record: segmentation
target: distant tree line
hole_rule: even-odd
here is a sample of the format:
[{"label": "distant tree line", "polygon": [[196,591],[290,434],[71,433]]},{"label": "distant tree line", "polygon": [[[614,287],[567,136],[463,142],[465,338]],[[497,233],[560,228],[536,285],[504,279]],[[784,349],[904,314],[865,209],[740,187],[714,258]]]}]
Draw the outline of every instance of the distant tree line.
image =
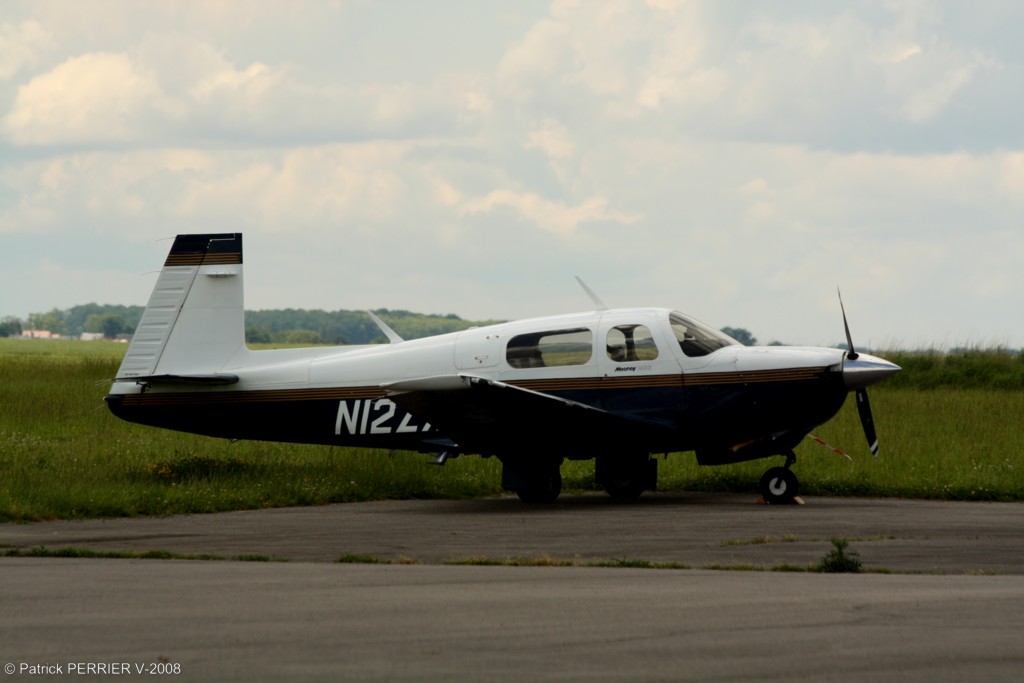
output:
[{"label": "distant tree line", "polygon": [[[347,310],[332,311],[297,309],[245,311],[246,339],[247,343],[300,344],[327,344],[334,345],[380,343],[387,339],[364,311]],[[79,337],[83,332],[100,333],[111,339],[133,334],[144,311],[144,306],[104,305],[89,303],[64,310],[54,309],[45,313],[31,313],[25,321],[9,315],[0,321],[0,337],[21,335],[22,330],[46,330],[64,336]],[[494,323],[499,321],[467,321],[454,314],[424,314],[401,310],[375,309],[375,313],[405,339],[422,338]],[[724,326],[723,332],[745,345],[755,345],[759,342],[746,328]]]},{"label": "distant tree line", "polygon": [[[245,311],[246,339],[248,343],[333,344],[363,344],[387,341],[385,337],[365,312],[344,310],[332,311],[293,309]],[[0,336],[20,336],[23,330],[45,330],[64,336],[79,337],[83,332],[100,333],[109,338],[133,334],[144,311],[143,306],[103,305],[91,303],[63,310],[55,309],[45,313],[33,313],[23,320],[10,315],[0,320]],[[424,314],[401,310],[377,309],[375,313],[405,339],[411,339],[435,335],[493,323],[498,321],[467,321],[454,314]]]},{"label": "distant tree line", "polygon": [[721,332],[731,337],[745,346],[757,346],[757,340],[749,331],[744,328],[726,327],[721,328]]},{"label": "distant tree line", "polygon": [[[329,344],[333,345],[378,343],[386,341],[386,337],[365,312],[346,310],[331,311],[296,309],[245,311],[246,342],[253,343]],[[471,327],[492,324],[497,321],[473,321],[465,320],[454,314],[424,314],[401,310],[375,309],[374,313],[405,339],[414,339],[462,330]]]},{"label": "distant tree line", "polygon": [[23,330],[47,330],[55,334],[78,337],[84,332],[101,333],[110,338],[132,333],[141,317],[144,308],[140,306],[102,305],[93,303],[77,306],[64,310],[54,309],[44,313],[31,313],[26,319],[22,320],[14,316],[8,316],[0,320],[0,336],[20,336]]},{"label": "distant tree line", "polygon": [[[327,344],[334,345],[380,343],[387,339],[364,311],[347,310],[332,311],[297,309],[275,309],[271,310],[245,311],[246,339],[247,343],[292,344]],[[11,315],[0,320],[0,337],[21,335],[22,330],[46,330],[64,336],[79,337],[84,332],[99,333],[110,339],[132,335],[144,311],[144,306],[103,305],[90,303],[63,310],[56,309],[43,313],[31,313],[25,321]],[[501,321],[468,321],[454,314],[424,314],[401,310],[375,309],[375,313],[405,339],[423,338]],[[757,339],[745,328],[726,327],[721,330],[744,345],[757,345]]]}]

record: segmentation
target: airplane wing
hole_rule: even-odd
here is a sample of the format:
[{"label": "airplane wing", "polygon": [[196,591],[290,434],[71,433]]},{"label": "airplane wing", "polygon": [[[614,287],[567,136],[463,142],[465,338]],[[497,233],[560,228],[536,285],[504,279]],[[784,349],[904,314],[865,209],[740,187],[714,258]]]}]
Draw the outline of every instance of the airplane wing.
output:
[{"label": "airplane wing", "polygon": [[626,450],[653,452],[661,449],[650,445],[672,436],[673,430],[668,425],[635,419],[572,400],[476,376],[460,374],[401,381],[382,386],[389,398],[403,408],[427,420],[439,430],[457,442],[461,450],[488,454],[546,450],[569,457],[614,454]]}]

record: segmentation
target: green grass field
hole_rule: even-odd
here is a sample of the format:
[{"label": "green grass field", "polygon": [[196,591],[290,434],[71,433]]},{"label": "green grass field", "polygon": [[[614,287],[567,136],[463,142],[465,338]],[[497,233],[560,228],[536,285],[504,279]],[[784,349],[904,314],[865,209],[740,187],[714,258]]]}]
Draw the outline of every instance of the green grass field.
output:
[{"label": "green grass field", "polygon": [[[500,464],[496,460],[462,456],[438,468],[423,454],[257,442],[230,442],[123,423],[108,412],[102,400],[126,346],[103,342],[0,340],[0,521],[203,512],[389,498],[462,498],[500,493]],[[1024,499],[1024,428],[1024,388],[1019,357],[977,353],[974,361],[927,359],[926,389],[915,384],[910,355],[892,359],[909,369],[892,382],[871,389],[871,397],[883,454],[873,459],[868,452],[852,400],[816,435],[853,455],[852,462],[807,439],[799,448],[796,467],[804,495],[858,495],[1017,501]],[[674,454],[659,462],[659,489],[677,491],[753,491],[767,466],[781,463],[781,458],[714,468],[697,468],[692,454]],[[593,489],[593,462],[568,462],[562,467],[566,491]],[[943,374],[934,367],[948,362],[955,372]],[[985,376],[998,378],[992,388]]]}]

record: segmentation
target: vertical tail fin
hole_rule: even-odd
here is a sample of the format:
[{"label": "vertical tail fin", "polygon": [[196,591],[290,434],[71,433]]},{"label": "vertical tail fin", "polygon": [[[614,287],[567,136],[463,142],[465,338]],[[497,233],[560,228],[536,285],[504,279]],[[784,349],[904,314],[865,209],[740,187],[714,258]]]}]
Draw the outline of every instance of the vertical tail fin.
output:
[{"label": "vertical tail fin", "polygon": [[166,260],[134,336],[115,379],[127,380],[158,375],[192,375],[223,371],[232,359],[247,352],[244,336],[242,233],[178,235]]}]

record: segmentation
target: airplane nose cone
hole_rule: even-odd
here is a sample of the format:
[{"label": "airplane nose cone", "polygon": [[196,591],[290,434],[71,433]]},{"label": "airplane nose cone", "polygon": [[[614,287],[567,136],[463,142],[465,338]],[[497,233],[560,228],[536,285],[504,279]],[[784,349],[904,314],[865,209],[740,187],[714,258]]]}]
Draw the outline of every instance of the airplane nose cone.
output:
[{"label": "airplane nose cone", "polygon": [[845,384],[850,389],[859,389],[883,381],[901,370],[900,366],[880,358],[867,354],[861,353],[854,359],[844,358],[842,371]]}]

